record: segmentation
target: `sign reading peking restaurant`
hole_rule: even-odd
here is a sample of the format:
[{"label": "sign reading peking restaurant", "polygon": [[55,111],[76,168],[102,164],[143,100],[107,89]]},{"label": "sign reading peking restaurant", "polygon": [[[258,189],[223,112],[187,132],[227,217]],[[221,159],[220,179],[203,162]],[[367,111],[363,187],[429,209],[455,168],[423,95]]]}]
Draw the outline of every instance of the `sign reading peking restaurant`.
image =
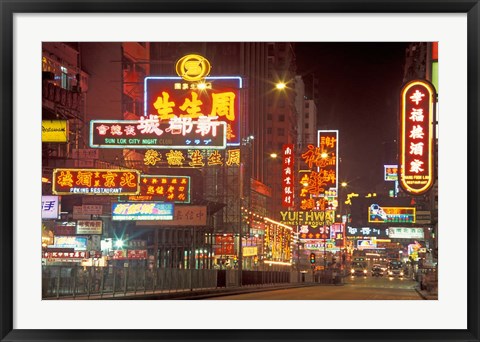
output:
[{"label": "sign reading peking restaurant", "polygon": [[140,172],[137,170],[130,170],[124,169],[120,170],[108,169],[54,169],[53,176],[52,193],[56,195],[137,195],[140,190]]},{"label": "sign reading peking restaurant", "polygon": [[425,80],[415,80],[405,84],[401,91],[400,138],[400,159],[399,163],[400,173],[399,179],[401,187],[408,193],[414,195],[419,195],[424,193],[430,189],[434,181],[434,129],[436,93],[433,85]]}]

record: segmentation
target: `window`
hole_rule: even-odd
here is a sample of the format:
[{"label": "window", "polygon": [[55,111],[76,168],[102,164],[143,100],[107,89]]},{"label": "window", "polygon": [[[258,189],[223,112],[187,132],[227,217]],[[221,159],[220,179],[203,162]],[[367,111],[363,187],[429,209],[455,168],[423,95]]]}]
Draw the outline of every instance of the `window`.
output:
[{"label": "window", "polygon": [[69,90],[69,85],[68,72],[67,68],[66,68],[62,66],[61,69],[61,88]]},{"label": "window", "polygon": [[267,129],[267,134],[272,134],[272,128],[270,127],[268,128]]},{"label": "window", "polygon": [[283,114],[279,116],[279,120],[280,122],[284,122],[285,120],[285,114],[284,116]]},{"label": "window", "polygon": [[267,120],[272,120],[272,115],[273,114],[269,113],[267,115]]},{"label": "window", "polygon": [[309,108],[309,102],[305,102],[305,108]]},{"label": "window", "polygon": [[280,136],[284,136],[285,134],[285,129],[283,128],[278,128],[277,131],[277,135]]},{"label": "window", "polygon": [[305,118],[309,118],[309,112],[306,112],[305,114]]},{"label": "window", "polygon": [[306,129],[310,128],[309,127],[309,123],[306,123],[305,126]]}]

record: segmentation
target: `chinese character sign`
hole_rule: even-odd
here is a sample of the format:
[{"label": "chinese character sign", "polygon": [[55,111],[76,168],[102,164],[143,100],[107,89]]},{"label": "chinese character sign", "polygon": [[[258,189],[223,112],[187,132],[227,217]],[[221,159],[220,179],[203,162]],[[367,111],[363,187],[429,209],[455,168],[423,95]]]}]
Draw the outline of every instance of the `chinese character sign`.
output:
[{"label": "chinese character sign", "polygon": [[197,120],[202,117],[206,119],[211,118],[225,123],[227,145],[240,145],[240,90],[242,86],[242,78],[235,76],[226,76],[224,77],[205,77],[204,82],[190,82],[178,77],[145,77],[145,94],[144,98],[145,118],[156,117],[163,122],[173,121],[180,123],[185,120]]},{"label": "chinese character sign", "polygon": [[398,166],[396,165],[384,165],[384,180],[387,181],[397,181],[398,179]]},{"label": "chinese character sign", "polygon": [[140,178],[140,194],[137,196],[129,196],[129,200],[158,201],[178,203],[190,203],[190,177],[188,176],[153,175],[142,175]]},{"label": "chinese character sign", "polygon": [[59,217],[59,197],[57,196],[42,196],[42,219],[58,219]]},{"label": "chinese character sign", "polygon": [[140,120],[92,120],[90,123],[90,147],[95,148],[106,148],[165,149],[173,148],[184,149],[194,148],[211,149],[224,149],[226,146],[227,127],[226,123],[218,120],[219,116],[208,116],[202,115],[193,119],[188,117],[164,119],[160,119],[157,115],[151,115],[148,117],[141,117]]},{"label": "chinese character sign", "polygon": [[174,207],[173,203],[147,202],[123,202],[121,203],[112,203],[112,220],[117,221],[125,221],[148,220],[174,220]]},{"label": "chinese character sign", "polygon": [[282,190],[283,188],[282,197],[282,203],[283,207],[292,207],[294,204],[293,200],[294,198],[294,155],[293,151],[294,145],[292,144],[283,144],[283,156],[282,179]]},{"label": "chinese character sign", "polygon": [[436,95],[433,85],[426,81],[422,80],[416,80],[408,83],[404,86],[401,92],[400,153],[400,183],[403,189],[408,193],[417,195],[424,193],[433,185],[434,179],[434,107]]},{"label": "chinese character sign", "polygon": [[53,174],[53,178],[52,193],[59,195],[131,195],[138,194],[140,190],[139,188],[140,172],[137,170],[124,170],[102,169],[54,169]]}]

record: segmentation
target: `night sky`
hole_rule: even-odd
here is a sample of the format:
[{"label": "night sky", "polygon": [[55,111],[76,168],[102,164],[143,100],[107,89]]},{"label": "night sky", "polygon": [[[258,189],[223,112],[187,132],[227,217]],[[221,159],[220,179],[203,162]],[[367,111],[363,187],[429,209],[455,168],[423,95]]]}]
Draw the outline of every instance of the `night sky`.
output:
[{"label": "night sky", "polygon": [[383,183],[383,164],[396,164],[398,124],[397,118],[399,102],[399,92],[402,85],[405,53],[408,43],[296,43],[297,74],[303,75],[308,92],[312,82],[309,73],[314,73],[318,80],[317,105],[319,129],[338,129],[340,138],[339,153],[341,161],[339,167],[339,181],[349,181],[350,190],[358,192],[374,192],[376,184]]}]

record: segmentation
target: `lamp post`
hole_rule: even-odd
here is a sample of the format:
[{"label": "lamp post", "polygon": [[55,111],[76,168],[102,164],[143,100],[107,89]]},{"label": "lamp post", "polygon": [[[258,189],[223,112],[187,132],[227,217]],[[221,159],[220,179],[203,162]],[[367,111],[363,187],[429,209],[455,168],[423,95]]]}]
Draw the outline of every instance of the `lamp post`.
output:
[{"label": "lamp post", "polygon": [[272,152],[269,156],[271,160],[270,165],[271,172],[269,176],[271,177],[272,192],[270,210],[270,214],[272,219],[275,219],[274,214],[276,210],[276,207],[275,202],[277,194],[276,195],[277,187],[276,185],[277,179],[275,176],[276,175],[276,171],[274,167],[273,162],[274,161],[278,158],[278,154],[276,152]]}]

